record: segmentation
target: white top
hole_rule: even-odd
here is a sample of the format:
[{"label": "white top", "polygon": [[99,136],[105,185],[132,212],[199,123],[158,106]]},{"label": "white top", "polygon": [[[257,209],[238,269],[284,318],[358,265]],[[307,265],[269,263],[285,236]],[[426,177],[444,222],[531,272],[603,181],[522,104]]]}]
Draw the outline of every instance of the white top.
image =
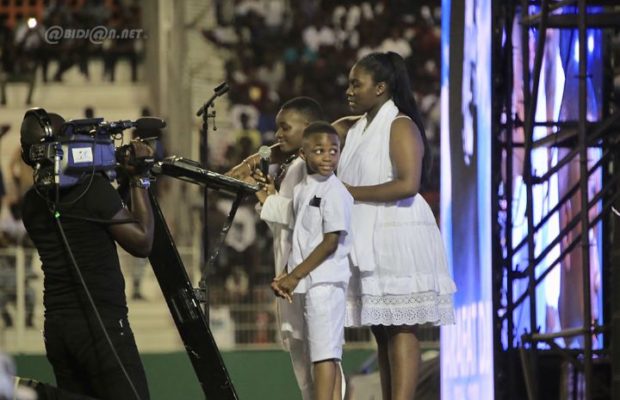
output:
[{"label": "white top", "polygon": [[300,282],[293,293],[304,293],[314,285],[322,283],[340,283],[347,284],[350,276],[348,256],[351,249],[351,213],[353,206],[353,198],[339,179],[334,175],[326,177],[316,174],[308,176],[294,188],[293,205],[293,210],[295,218],[292,242],[292,249],[288,262],[288,269],[289,273],[306,258],[321,242],[325,233],[342,231],[337,250]]},{"label": "white top", "polygon": [[[351,258],[352,264],[362,270],[362,278],[368,272],[381,271],[373,282],[364,289],[366,294],[374,295],[388,293],[397,295],[415,292],[434,291],[441,295],[453,293],[456,289],[449,272],[442,240],[433,213],[423,197],[418,195],[392,202],[355,202],[352,215],[352,229],[355,233]],[[347,133],[346,142],[341,155],[338,171],[341,181],[353,186],[373,186],[393,180],[395,175],[390,156],[390,136],[391,126],[400,111],[390,99],[381,108],[368,126],[365,115],[353,125]]]},{"label": "white top", "polygon": [[275,270],[275,276],[279,275],[283,270],[287,262],[291,248],[292,229],[290,227],[294,221],[292,203],[293,193],[294,187],[306,177],[306,166],[304,160],[298,157],[291,162],[281,183],[278,193],[267,197],[260,211],[260,218],[267,223],[273,235],[273,243]]}]

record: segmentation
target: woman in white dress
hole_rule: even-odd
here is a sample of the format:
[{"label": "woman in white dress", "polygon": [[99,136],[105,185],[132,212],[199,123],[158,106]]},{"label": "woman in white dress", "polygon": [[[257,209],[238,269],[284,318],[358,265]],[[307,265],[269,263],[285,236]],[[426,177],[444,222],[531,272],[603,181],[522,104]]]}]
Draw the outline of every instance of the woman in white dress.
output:
[{"label": "woman in white dress", "polygon": [[338,176],[347,186],[355,201],[352,218],[353,248],[351,255],[352,278],[349,287],[347,326],[370,326],[378,346],[378,356],[383,398],[387,400],[413,400],[417,382],[420,348],[416,333],[416,325],[428,323],[439,325],[454,323],[452,296],[456,289],[448,268],[442,239],[430,207],[418,193],[427,169],[429,150],[403,59],[394,52],[369,54],[358,61],[350,71],[347,100],[352,111],[360,116],[344,118],[333,123],[345,142],[338,169]]}]

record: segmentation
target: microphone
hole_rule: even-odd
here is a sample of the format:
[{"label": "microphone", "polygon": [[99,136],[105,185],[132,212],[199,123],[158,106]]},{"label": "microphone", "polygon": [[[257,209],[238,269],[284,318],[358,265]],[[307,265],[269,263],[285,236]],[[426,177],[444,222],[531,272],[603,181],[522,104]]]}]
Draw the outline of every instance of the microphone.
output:
[{"label": "microphone", "polygon": [[271,152],[271,148],[265,145],[264,145],[259,148],[258,153],[260,157],[259,166],[260,169],[264,176],[267,177],[270,160]]},{"label": "microphone", "polygon": [[101,127],[113,132],[119,132],[123,130],[131,128],[135,128],[143,130],[152,130],[161,129],[166,127],[166,123],[163,119],[155,117],[142,117],[134,121],[128,120],[124,120],[105,122],[101,123]]},{"label": "microphone", "polygon": [[142,130],[153,130],[162,129],[166,127],[166,123],[163,119],[156,117],[141,117],[135,121],[134,125],[137,129]]},{"label": "microphone", "polygon": [[223,82],[220,84],[215,88],[214,89],[215,94],[219,97],[228,92],[230,88],[227,82]]},{"label": "microphone", "polygon": [[57,142],[54,146],[55,153],[54,156],[54,182],[57,188],[60,188],[61,162],[63,155],[62,145],[61,145]]},{"label": "microphone", "polygon": [[207,109],[213,102],[216,98],[221,96],[229,91],[230,88],[227,82],[222,82],[215,88],[214,89],[214,93],[210,99],[197,111],[196,116],[200,116],[207,111]]}]

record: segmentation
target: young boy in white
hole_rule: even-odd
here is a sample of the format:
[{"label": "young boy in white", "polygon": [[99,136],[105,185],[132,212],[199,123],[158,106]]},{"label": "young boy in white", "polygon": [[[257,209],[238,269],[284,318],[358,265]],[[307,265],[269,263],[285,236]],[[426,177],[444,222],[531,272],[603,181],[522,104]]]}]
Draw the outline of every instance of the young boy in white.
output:
[{"label": "young boy in white", "polygon": [[[277,130],[275,136],[277,143],[272,148],[270,171],[274,177],[262,174],[260,167],[260,154],[255,153],[230,170],[227,174],[241,180],[253,180],[263,186],[262,190],[255,193],[262,207],[257,207],[262,221],[266,222],[273,236],[273,245],[275,269],[275,276],[280,275],[287,263],[291,250],[293,215],[292,202],[294,187],[306,178],[306,162],[298,155],[302,146],[304,129],[312,122],[324,119],[323,111],[319,103],[308,97],[297,97],[283,103],[276,117]],[[276,303],[277,319],[283,346],[289,352],[293,369],[303,400],[314,400],[312,369],[307,343],[303,340],[304,334],[303,310],[297,307],[300,302],[290,303],[280,297]],[[337,379],[333,399],[344,400],[346,388],[345,380],[339,363],[341,379]],[[274,188],[276,180],[279,184],[279,189]]]},{"label": "young boy in white", "polygon": [[339,371],[338,363],[341,359],[344,338],[345,300],[346,290],[350,275],[348,256],[351,246],[350,217],[354,200],[346,188],[334,174],[340,156],[340,144],[338,134],[328,122],[314,122],[305,129],[301,154],[306,163],[307,177],[294,188],[293,201],[294,222],[291,252],[286,271],[274,279],[272,287],[277,295],[297,304],[299,312],[303,312],[304,337],[309,349],[313,372],[313,381],[315,400],[332,400],[334,388]]}]

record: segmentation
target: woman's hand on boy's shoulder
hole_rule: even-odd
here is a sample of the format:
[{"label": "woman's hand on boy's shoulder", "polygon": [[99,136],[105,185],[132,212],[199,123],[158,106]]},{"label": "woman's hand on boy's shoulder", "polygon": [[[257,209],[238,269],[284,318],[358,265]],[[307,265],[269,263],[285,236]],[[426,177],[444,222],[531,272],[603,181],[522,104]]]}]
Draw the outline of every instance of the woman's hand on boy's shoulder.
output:
[{"label": "woman's hand on boy's shoulder", "polygon": [[340,138],[341,144],[341,148],[344,144],[348,130],[363,116],[359,115],[356,115],[354,116],[346,116],[339,119],[333,122],[332,125],[337,131]]}]

